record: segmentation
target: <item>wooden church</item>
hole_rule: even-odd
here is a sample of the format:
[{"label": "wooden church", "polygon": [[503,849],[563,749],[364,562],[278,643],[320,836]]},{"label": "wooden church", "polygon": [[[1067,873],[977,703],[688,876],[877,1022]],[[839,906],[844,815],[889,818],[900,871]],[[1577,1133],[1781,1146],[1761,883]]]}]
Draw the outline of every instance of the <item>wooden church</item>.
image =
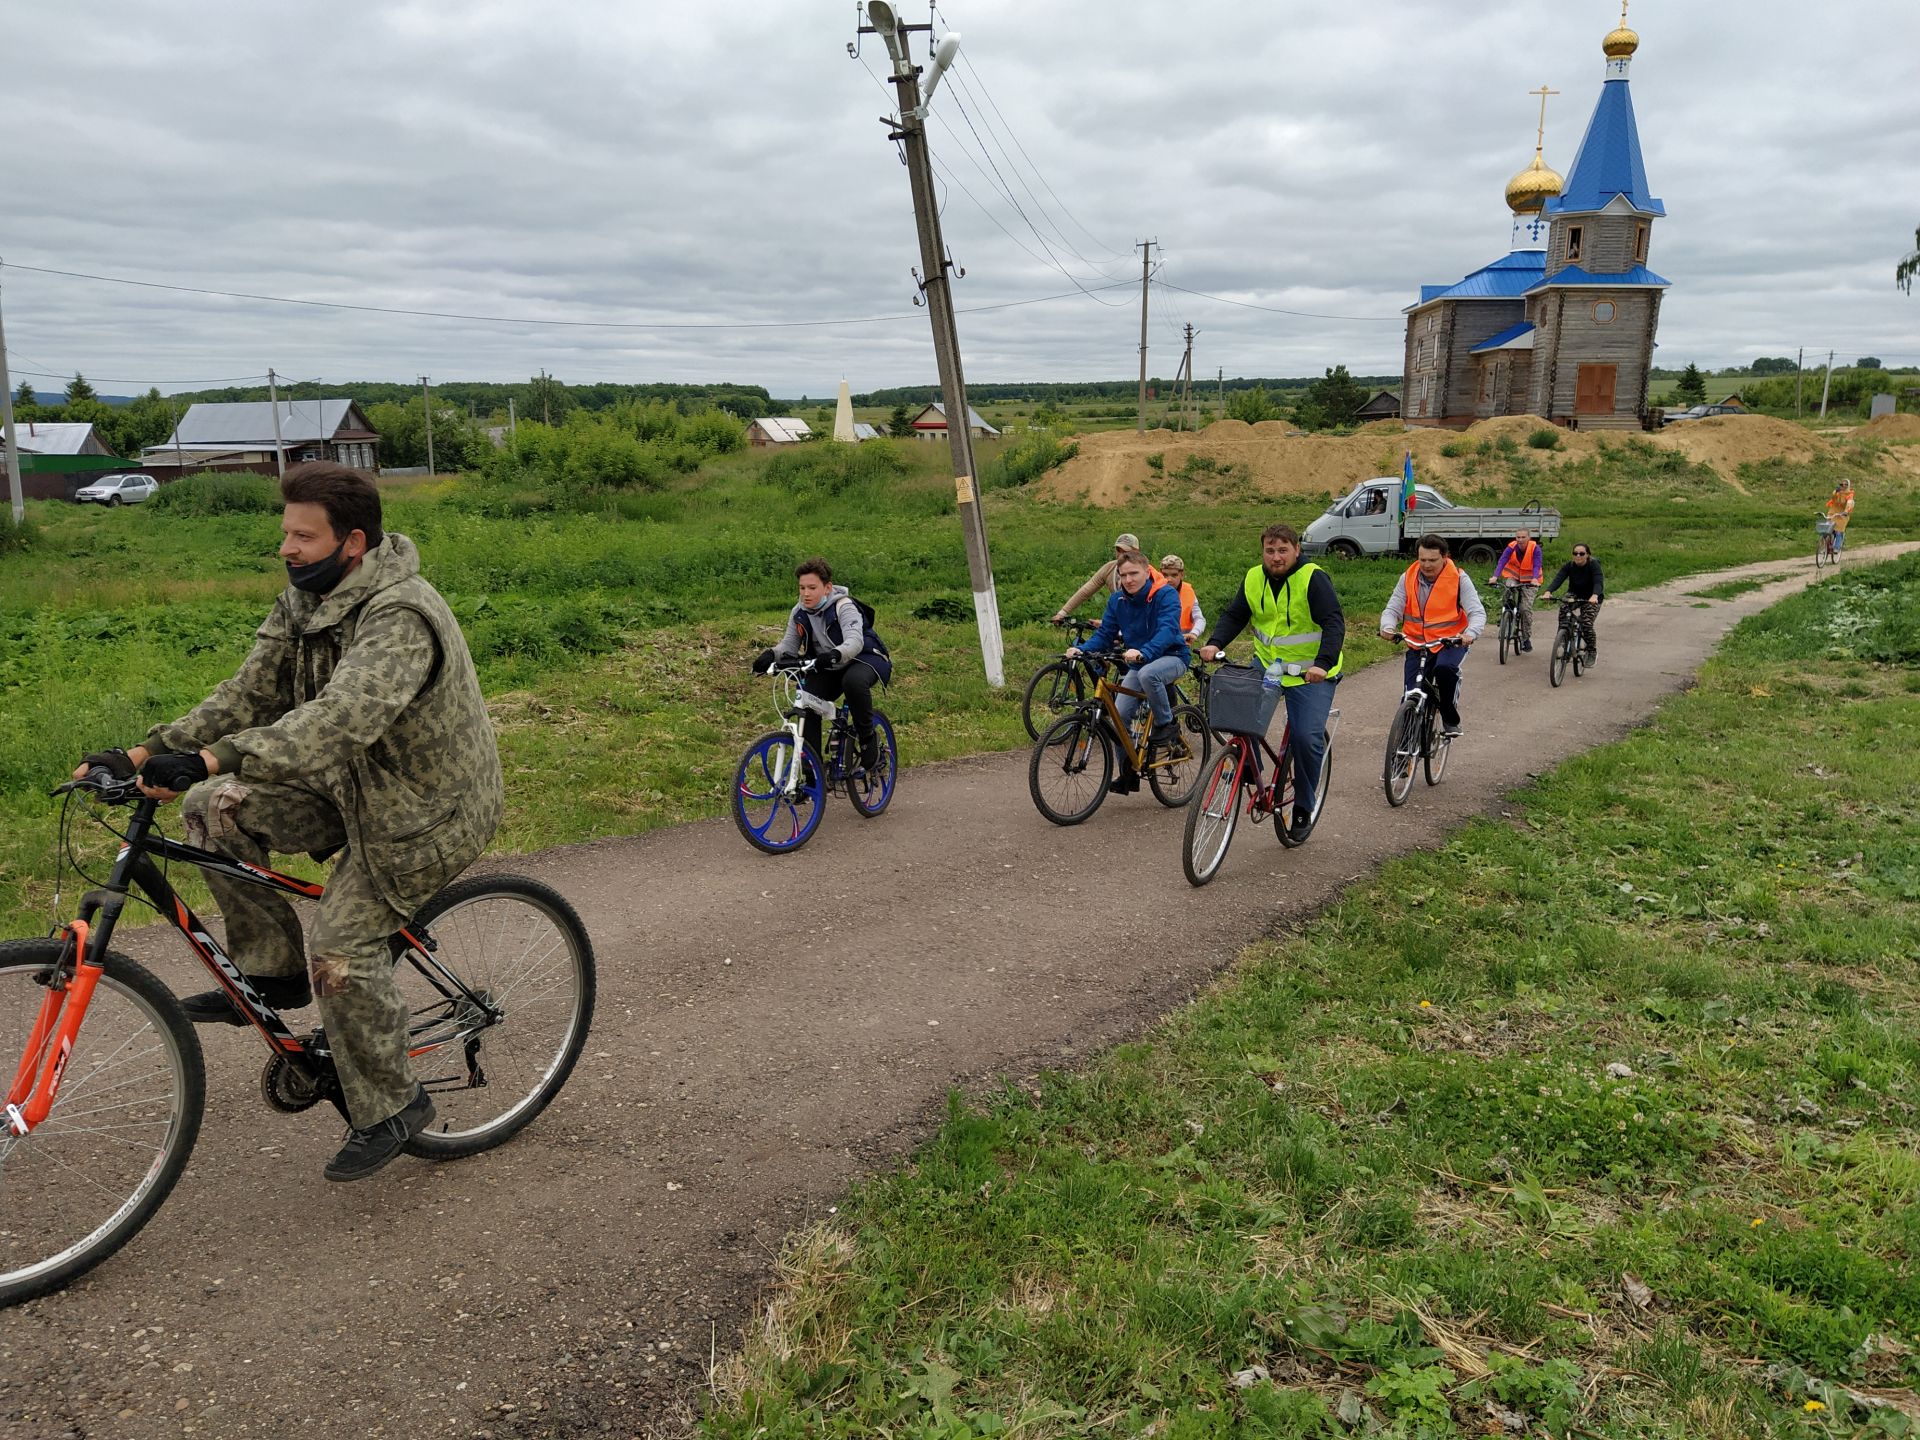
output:
[{"label": "wooden church", "polygon": [[1459,428],[1491,416],[1532,413],[1571,428],[1637,429],[1649,426],[1648,384],[1662,293],[1669,283],[1648,268],[1651,227],[1665,209],[1649,192],[1629,90],[1628,70],[1640,37],[1627,27],[1624,3],[1620,25],[1604,39],[1605,82],[1570,173],[1564,179],[1543,160],[1545,91],[1534,160],[1508,183],[1505,196],[1513,217],[1509,253],[1452,284],[1423,286],[1418,302],[1408,307],[1402,397],[1403,419],[1410,424]]}]

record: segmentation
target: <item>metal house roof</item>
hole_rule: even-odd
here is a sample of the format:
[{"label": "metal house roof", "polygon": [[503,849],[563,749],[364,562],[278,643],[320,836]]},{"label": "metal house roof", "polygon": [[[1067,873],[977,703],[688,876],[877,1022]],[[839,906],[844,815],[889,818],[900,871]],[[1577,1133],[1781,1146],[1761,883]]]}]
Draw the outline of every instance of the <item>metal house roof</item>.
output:
[{"label": "metal house roof", "polygon": [[1562,194],[1547,201],[1544,210],[1549,215],[1598,211],[1621,195],[1640,213],[1658,216],[1665,215],[1663,203],[1650,195],[1627,81],[1624,76],[1606,80]]},{"label": "metal house roof", "polygon": [[1562,267],[1550,277],[1541,280],[1531,288],[1529,292],[1558,287],[1599,287],[1614,286],[1660,288],[1668,288],[1672,283],[1640,264],[1624,272],[1595,274],[1576,265]]},{"label": "metal house roof", "polygon": [[[179,421],[174,438],[184,446],[207,445],[221,446],[244,445],[272,447],[274,440],[273,405],[268,401],[251,402],[206,402],[193,404]],[[279,402],[282,441],[287,445],[331,439],[344,425],[354,402],[345,398]]]},{"label": "metal house roof", "polygon": [[[92,422],[64,422],[20,421],[16,419],[14,430],[17,447],[21,453],[44,455],[78,455],[89,453],[86,448],[89,440],[95,436]],[[108,453],[103,444],[97,453]]]},{"label": "metal house roof", "polygon": [[1535,326],[1531,323],[1523,322],[1503,330],[1471,347],[1469,354],[1488,353],[1503,349],[1533,349]]},{"label": "metal house roof", "polygon": [[1518,299],[1540,282],[1545,270],[1545,253],[1537,250],[1516,250],[1479,269],[1452,285],[1422,287],[1420,302],[1409,309],[1416,309],[1439,299]]}]

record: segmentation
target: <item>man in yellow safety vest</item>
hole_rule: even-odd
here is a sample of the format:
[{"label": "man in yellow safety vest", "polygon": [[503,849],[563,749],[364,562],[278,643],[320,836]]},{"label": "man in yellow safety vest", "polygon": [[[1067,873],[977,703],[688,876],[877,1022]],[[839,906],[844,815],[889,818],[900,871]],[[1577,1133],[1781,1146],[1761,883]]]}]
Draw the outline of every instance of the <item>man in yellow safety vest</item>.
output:
[{"label": "man in yellow safety vest", "polygon": [[[1311,830],[1321,766],[1327,744],[1326,727],[1343,661],[1344,615],[1329,575],[1314,563],[1302,561],[1297,531],[1285,523],[1274,523],[1262,533],[1262,562],[1247,571],[1241,589],[1225,607],[1200,655],[1207,660],[1218,658],[1223,648],[1249,626],[1254,630],[1256,658],[1279,681],[1286,709],[1295,806],[1290,829],[1302,839]],[[1287,823],[1287,817],[1275,815],[1275,825]]]}]

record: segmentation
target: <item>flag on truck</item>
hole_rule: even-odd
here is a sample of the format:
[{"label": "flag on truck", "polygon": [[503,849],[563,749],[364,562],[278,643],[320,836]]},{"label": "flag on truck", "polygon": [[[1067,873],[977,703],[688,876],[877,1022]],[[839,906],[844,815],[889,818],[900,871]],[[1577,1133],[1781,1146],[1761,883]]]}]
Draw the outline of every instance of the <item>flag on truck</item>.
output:
[{"label": "flag on truck", "polygon": [[1402,483],[1400,497],[1400,507],[1403,515],[1411,513],[1416,506],[1414,471],[1410,448],[1404,454]]}]

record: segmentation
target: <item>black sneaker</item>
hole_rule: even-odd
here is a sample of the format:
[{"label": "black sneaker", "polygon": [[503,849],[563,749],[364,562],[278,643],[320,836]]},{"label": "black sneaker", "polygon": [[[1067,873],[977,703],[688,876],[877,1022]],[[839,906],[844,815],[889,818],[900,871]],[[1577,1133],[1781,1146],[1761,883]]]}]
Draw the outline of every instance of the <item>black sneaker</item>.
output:
[{"label": "black sneaker", "polygon": [[1596,665],[1597,661],[1597,654],[1593,652],[1587,652],[1584,656],[1582,662],[1583,668],[1590,669]]},{"label": "black sneaker", "polygon": [[1451,739],[1461,735],[1463,727],[1461,721],[1455,720],[1443,723],[1441,734],[1445,737]]},{"label": "black sneaker", "polygon": [[1312,818],[1305,812],[1296,810],[1288,829],[1288,836],[1296,844],[1304,842],[1308,837],[1312,828]]},{"label": "black sneaker", "polygon": [[1140,782],[1138,773],[1129,769],[1115,779],[1110,785],[1110,793],[1117,794],[1133,794],[1139,790]]},{"label": "black sneaker", "polygon": [[1180,737],[1180,728],[1176,721],[1171,720],[1153,725],[1149,737],[1149,745],[1171,747]]},{"label": "black sneaker", "polygon": [[1531,653],[1533,648],[1530,640],[1522,640],[1519,646],[1520,653]]},{"label": "black sneaker", "polygon": [[[299,1009],[311,1003],[312,996],[308,975],[302,973],[289,976],[246,976],[249,983],[267,1004],[276,1011]],[[223,1024],[239,1026],[249,1023],[224,990],[211,990],[181,998],[181,1007],[191,1021],[197,1024]]]},{"label": "black sneaker", "polygon": [[860,736],[858,750],[859,765],[866,771],[873,771],[877,766],[879,758],[879,740],[877,728],[870,728]]},{"label": "black sneaker", "polygon": [[401,1154],[405,1143],[432,1123],[435,1112],[430,1096],[418,1086],[413,1099],[400,1111],[368,1129],[350,1129],[346,1143],[324,1168],[325,1179],[340,1182],[356,1181],[372,1175]]}]

